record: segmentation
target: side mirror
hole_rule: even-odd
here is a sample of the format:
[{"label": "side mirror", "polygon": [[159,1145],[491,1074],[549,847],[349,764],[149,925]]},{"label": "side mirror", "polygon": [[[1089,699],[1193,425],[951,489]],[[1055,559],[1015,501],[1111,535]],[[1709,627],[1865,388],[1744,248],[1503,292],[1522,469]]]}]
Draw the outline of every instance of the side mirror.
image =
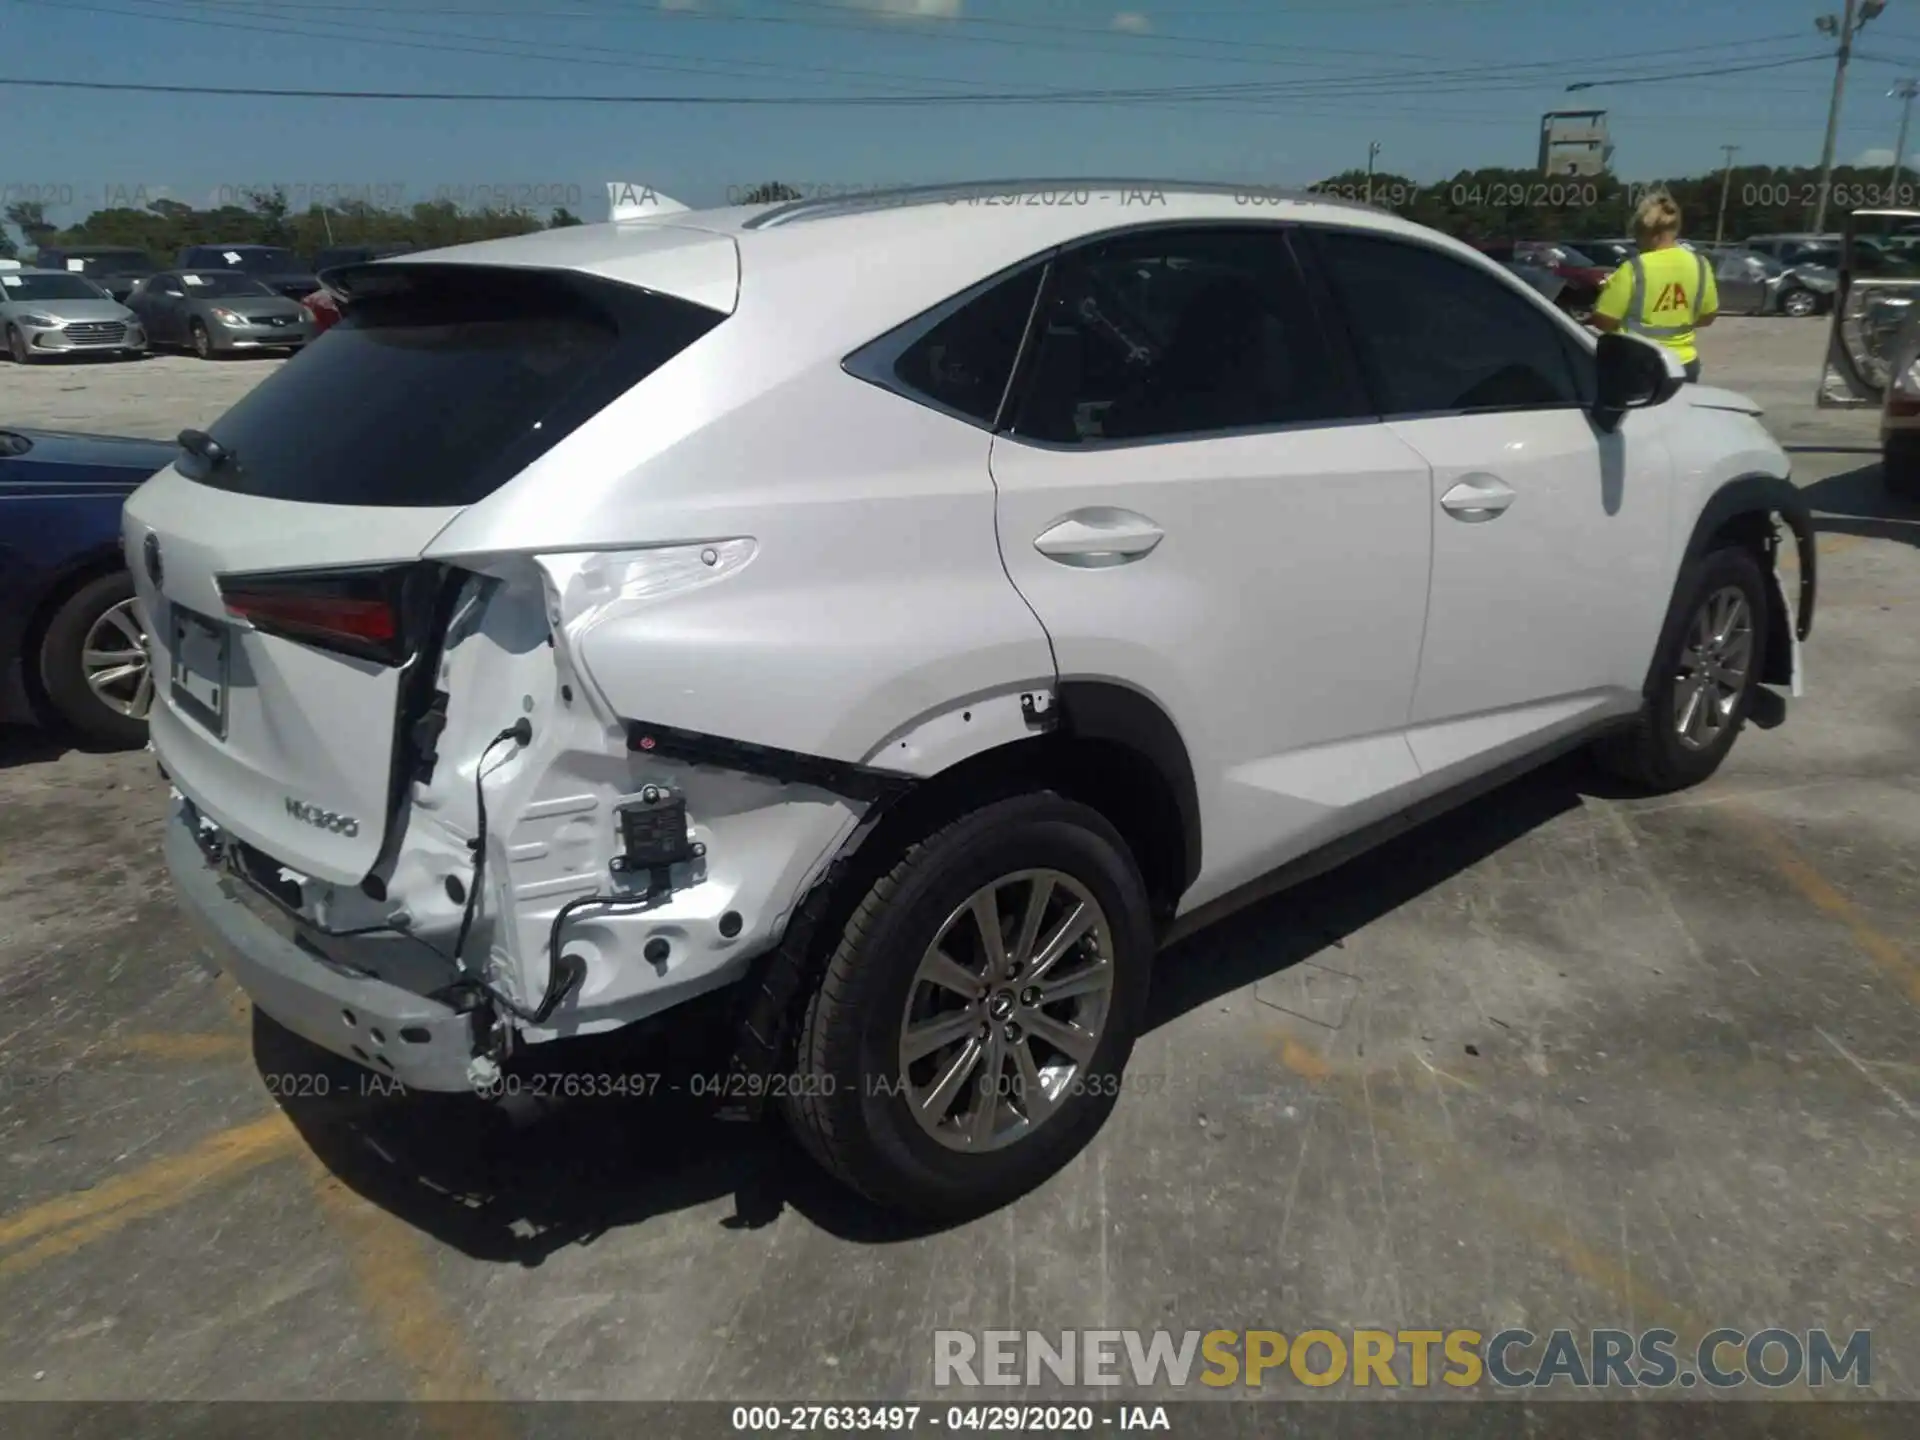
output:
[{"label": "side mirror", "polygon": [[1596,351],[1596,400],[1593,417],[1603,430],[1615,429],[1627,410],[1661,404],[1677,392],[1685,378],[1684,367],[1665,347],[1615,331],[1600,335]]}]

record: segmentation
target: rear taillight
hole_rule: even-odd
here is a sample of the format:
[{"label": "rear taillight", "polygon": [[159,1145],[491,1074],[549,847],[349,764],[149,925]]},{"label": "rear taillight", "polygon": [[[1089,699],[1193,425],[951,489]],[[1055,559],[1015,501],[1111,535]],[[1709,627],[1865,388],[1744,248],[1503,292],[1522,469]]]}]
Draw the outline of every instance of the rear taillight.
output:
[{"label": "rear taillight", "polygon": [[218,582],[226,611],[257,630],[316,647],[392,665],[402,664],[409,656],[405,599],[412,566],[369,569],[284,572],[222,576]]}]

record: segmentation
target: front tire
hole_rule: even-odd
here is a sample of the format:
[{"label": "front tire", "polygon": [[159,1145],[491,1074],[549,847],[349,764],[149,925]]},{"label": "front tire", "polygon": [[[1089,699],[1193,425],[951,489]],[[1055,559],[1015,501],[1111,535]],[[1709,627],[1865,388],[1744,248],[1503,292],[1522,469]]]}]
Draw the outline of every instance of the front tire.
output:
[{"label": "front tire", "polygon": [[121,570],[89,581],[64,601],[49,623],[40,647],[39,670],[42,691],[57,718],[90,742],[122,749],[146,743],[147,715],[153,694],[148,636],[129,575]]},{"label": "front tire", "polygon": [[192,351],[199,359],[210,360],[214,358],[214,349],[210,334],[205,324],[197,318],[190,323],[190,340]]},{"label": "front tire", "polygon": [[1607,768],[1648,792],[1663,793],[1695,786],[1713,774],[1730,750],[1749,713],[1765,666],[1768,629],[1767,578],[1751,551],[1723,547],[1687,564],[1680,578],[1683,620],[1663,641],[1648,699],[1632,729],[1601,742],[1596,753]]},{"label": "front tire", "polygon": [[22,332],[16,326],[8,325],[6,329],[6,344],[9,357],[14,363],[23,365],[33,363],[37,358],[30,349]]},{"label": "front tire", "polygon": [[1155,945],[1145,886],[1124,841],[1100,813],[1050,792],[986,805],[915,842],[871,888],[852,914],[801,1019],[791,1091],[782,1100],[787,1122],[805,1148],[835,1177],[886,1207],[941,1220],[977,1215],[1005,1203],[1051,1176],[1085,1145],[1111,1112],[1142,1012]]}]

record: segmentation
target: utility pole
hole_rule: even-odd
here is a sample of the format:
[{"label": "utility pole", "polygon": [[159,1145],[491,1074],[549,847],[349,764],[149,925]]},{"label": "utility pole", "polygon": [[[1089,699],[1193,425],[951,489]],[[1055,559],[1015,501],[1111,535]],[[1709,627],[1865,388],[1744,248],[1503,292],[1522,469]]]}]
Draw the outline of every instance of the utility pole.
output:
[{"label": "utility pole", "polygon": [[1369,143],[1367,168],[1366,191],[1366,202],[1371,205],[1372,197],[1372,183],[1376,159],[1382,148],[1378,140]]},{"label": "utility pole", "polygon": [[1846,0],[1843,14],[1839,16],[1829,14],[1818,17],[1815,29],[1837,39],[1836,71],[1822,154],[1820,188],[1813,230],[1824,233],[1836,141],[1847,67],[1851,56],[1853,40],[1862,26],[1885,10],[1886,0]]},{"label": "utility pole", "polygon": [[1903,100],[1902,115],[1890,176],[1887,196],[1883,203],[1890,207],[1898,205],[1898,185],[1906,145],[1913,102],[1920,90],[1920,82],[1913,78],[1907,78],[1900,81],[1887,93],[1891,97],[1898,97]]},{"label": "utility pole", "polygon": [[1732,144],[1726,144],[1721,147],[1725,155],[1725,163],[1723,175],[1723,186],[1716,228],[1715,242],[1718,246],[1723,242],[1727,206],[1729,196],[1733,156],[1742,147]]}]

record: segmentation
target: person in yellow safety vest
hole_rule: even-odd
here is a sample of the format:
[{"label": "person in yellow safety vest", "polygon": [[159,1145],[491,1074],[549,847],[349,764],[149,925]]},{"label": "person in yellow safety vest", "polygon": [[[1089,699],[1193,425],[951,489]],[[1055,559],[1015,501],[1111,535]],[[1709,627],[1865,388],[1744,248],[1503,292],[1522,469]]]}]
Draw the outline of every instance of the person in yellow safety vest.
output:
[{"label": "person in yellow safety vest", "polygon": [[1683,364],[1688,381],[1698,381],[1701,370],[1695,334],[1717,318],[1718,298],[1712,265],[1706,257],[1679,244],[1681,211],[1670,196],[1655,193],[1638,206],[1632,227],[1640,253],[1620,265],[1607,280],[1594,306],[1591,323],[1601,331],[1624,330],[1668,347]]}]

